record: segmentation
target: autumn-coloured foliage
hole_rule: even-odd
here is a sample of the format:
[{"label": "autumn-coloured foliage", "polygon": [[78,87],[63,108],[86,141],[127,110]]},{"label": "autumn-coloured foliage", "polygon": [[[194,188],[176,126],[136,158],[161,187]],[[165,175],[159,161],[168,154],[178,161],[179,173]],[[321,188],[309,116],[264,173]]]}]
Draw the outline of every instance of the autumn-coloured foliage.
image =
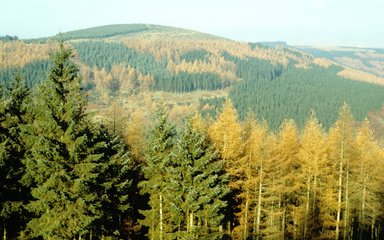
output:
[{"label": "autumn-coloured foliage", "polygon": [[[337,65],[329,59],[313,57],[302,51],[285,46],[271,47],[257,43],[242,43],[216,37],[177,30],[156,32],[151,25],[138,25],[123,32],[124,26],[107,29],[89,29],[87,34],[75,31],[65,36],[74,51],[61,46],[50,63],[48,59],[50,50],[56,44],[48,40],[0,42],[0,195],[0,233],[4,239],[24,238],[149,239],[367,239],[382,239],[384,226],[384,143],[381,132],[372,130],[382,127],[383,112],[369,114],[372,121],[364,120],[369,110],[383,106],[382,86],[347,80],[343,77],[380,82],[380,78]],[[22,74],[27,74],[25,87],[22,79]],[[79,40],[80,36],[93,38]],[[47,75],[40,74],[50,68]]]},{"label": "autumn-coloured foliage", "polygon": [[58,44],[54,42],[49,42],[45,44],[40,44],[36,43],[32,44],[27,44],[21,41],[10,41],[8,42],[0,41],[0,68],[13,67],[15,66],[20,67],[37,60],[43,60],[49,58],[49,54]]},{"label": "autumn-coloured foliage", "polygon": [[[329,131],[325,130],[312,112],[301,131],[293,120],[285,120],[277,130],[269,129],[266,121],[257,121],[253,113],[248,113],[246,122],[241,122],[231,100],[226,100],[222,109],[214,119],[204,119],[197,113],[185,121],[178,119],[176,127],[170,120],[167,114],[179,115],[175,109],[193,111],[186,105],[180,108],[173,108],[164,104],[160,110],[154,106],[152,98],[139,93],[132,96],[140,98],[143,105],[125,115],[119,98],[111,99],[111,107],[104,110],[105,117],[98,120],[108,128],[93,123],[85,109],[87,96],[81,90],[77,67],[70,59],[71,51],[63,48],[56,56],[55,67],[50,73],[50,80],[41,91],[31,96],[36,108],[28,108],[27,115],[19,115],[25,108],[21,101],[26,89],[18,87],[7,90],[0,103],[0,170],[8,177],[0,189],[0,196],[17,191],[26,193],[18,198],[9,197],[1,203],[4,209],[1,220],[3,236],[39,237],[102,238],[122,236],[138,239],[171,239],[180,238],[205,239],[322,239],[383,238],[383,181],[381,174],[384,169],[384,147],[376,140],[367,120],[362,123],[355,122],[348,105],[344,104],[335,123]],[[137,76],[132,67],[114,66],[112,71],[115,75],[126,73]],[[102,69],[96,74],[111,76],[102,78],[97,75],[93,79],[114,79],[111,73]],[[21,164],[26,171],[22,178],[12,170]],[[56,220],[64,215],[65,230]],[[25,206],[26,214],[15,210],[15,206]],[[152,121],[149,112],[157,110],[156,118]],[[57,73],[70,73],[68,79]],[[11,223],[17,222],[20,227],[14,228]],[[45,200],[49,198],[50,203],[63,203],[50,205]],[[47,126],[53,131],[44,131]],[[68,60],[68,65],[60,63]]]}]

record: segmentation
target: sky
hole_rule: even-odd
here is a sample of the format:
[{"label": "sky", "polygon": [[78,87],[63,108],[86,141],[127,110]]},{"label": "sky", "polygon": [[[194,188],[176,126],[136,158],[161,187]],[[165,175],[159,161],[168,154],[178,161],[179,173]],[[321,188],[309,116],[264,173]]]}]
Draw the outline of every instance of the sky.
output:
[{"label": "sky", "polygon": [[34,38],[50,36],[63,32],[104,25],[137,23],[154,24],[185,28],[217,35],[235,40],[249,42],[272,41],[285,41],[291,45],[320,45],[327,46],[384,47],[384,0],[233,0],[188,0],[88,0],[0,0],[0,35],[15,35],[21,38]]}]

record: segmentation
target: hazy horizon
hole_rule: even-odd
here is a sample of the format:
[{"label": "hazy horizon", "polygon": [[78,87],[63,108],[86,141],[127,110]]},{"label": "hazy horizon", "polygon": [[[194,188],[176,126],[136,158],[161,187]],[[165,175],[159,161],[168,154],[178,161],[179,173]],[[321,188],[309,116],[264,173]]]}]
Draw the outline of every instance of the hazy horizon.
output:
[{"label": "hazy horizon", "polygon": [[0,35],[15,35],[23,39],[53,36],[58,33],[106,25],[139,23],[160,25],[184,28],[216,35],[234,40],[250,42],[273,41],[284,41],[291,45],[343,46],[384,48],[384,34],[382,30],[383,19],[380,12],[384,7],[384,1],[370,0],[364,2],[353,0],[348,1],[344,0],[335,1],[329,0],[299,0],[285,1],[273,0],[263,1],[239,0],[235,2],[223,0],[219,1],[210,1],[196,0],[192,2],[171,0],[160,1],[146,0],[132,2],[121,0],[114,0],[106,1],[96,0],[92,1],[88,0],[78,1],[72,0],[62,1],[36,0],[32,1],[24,0],[5,0],[2,5],[3,13],[0,17]]}]

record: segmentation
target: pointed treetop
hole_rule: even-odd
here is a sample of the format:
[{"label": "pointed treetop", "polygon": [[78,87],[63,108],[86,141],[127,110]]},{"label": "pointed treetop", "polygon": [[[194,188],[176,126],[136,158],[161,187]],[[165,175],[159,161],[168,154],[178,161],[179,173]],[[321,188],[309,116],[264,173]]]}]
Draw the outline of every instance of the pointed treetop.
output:
[{"label": "pointed treetop", "polygon": [[344,103],[342,107],[340,109],[339,116],[333,127],[330,130],[330,135],[332,135],[339,131],[343,135],[341,136],[345,136],[345,134],[350,135],[354,133],[354,129],[353,127],[354,121],[353,116],[348,105],[349,104]]},{"label": "pointed treetop", "polygon": [[349,106],[345,101],[343,105],[340,109],[339,116],[339,117],[337,121],[349,121],[353,122],[353,117]]},{"label": "pointed treetop", "polygon": [[314,110],[312,108],[309,116],[309,117],[306,122],[305,125],[305,129],[310,127],[313,126],[317,125],[321,127],[321,123],[320,123]]},{"label": "pointed treetop", "polygon": [[21,73],[17,73],[14,77],[14,79],[11,84],[8,90],[10,95],[10,100],[8,104],[7,105],[7,110],[12,113],[17,115],[18,114],[24,114],[26,110],[24,105],[23,104],[30,93],[30,92],[25,83],[25,81]]},{"label": "pointed treetop", "polygon": [[218,114],[218,116],[217,120],[220,121],[224,121],[222,120],[227,119],[230,121],[237,121],[238,117],[237,111],[236,110],[233,105],[232,101],[229,99],[227,99],[223,106],[222,112]]},{"label": "pointed treetop", "polygon": [[195,114],[191,116],[188,120],[189,120],[193,128],[203,133],[206,133],[207,129],[207,124],[198,112],[195,113]]},{"label": "pointed treetop", "polygon": [[227,160],[231,159],[234,160],[242,154],[242,140],[243,142],[242,135],[243,130],[238,120],[237,113],[233,106],[231,101],[228,99],[224,105],[222,112],[218,116],[217,120],[212,124],[208,130],[208,134],[214,145],[219,152],[222,158]]}]

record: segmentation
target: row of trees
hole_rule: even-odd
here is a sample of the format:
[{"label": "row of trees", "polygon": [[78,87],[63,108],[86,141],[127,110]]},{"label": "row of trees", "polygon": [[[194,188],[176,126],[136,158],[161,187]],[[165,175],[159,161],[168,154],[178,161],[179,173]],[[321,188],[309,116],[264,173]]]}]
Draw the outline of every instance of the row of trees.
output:
[{"label": "row of trees", "polygon": [[197,115],[186,121],[180,131],[176,132],[175,127],[170,124],[162,110],[158,113],[143,155],[143,165],[144,180],[139,184],[143,192],[149,195],[149,209],[142,211],[144,218],[140,223],[149,228],[148,239],[226,239],[381,239],[384,235],[383,229],[384,213],[383,205],[384,183],[381,173],[384,169],[384,152],[383,145],[375,139],[368,121],[358,124],[354,120],[346,103],[341,109],[337,120],[327,133],[313,113],[306,122],[304,128],[300,131],[293,120],[286,120],[277,131],[269,130],[267,122],[258,122],[250,113],[245,122],[239,122],[237,114],[231,102],[227,100],[215,121],[207,121]]},{"label": "row of trees", "polygon": [[[325,127],[329,128],[336,119],[338,110],[344,101],[349,103],[353,113],[358,120],[363,120],[371,110],[381,108],[384,90],[380,86],[346,80],[338,75],[342,69],[330,63],[322,64],[295,50],[289,49],[274,49],[258,46],[238,44],[239,52],[235,53],[233,48],[237,45],[232,42],[215,40],[165,40],[141,39],[136,43],[125,39],[119,42],[98,40],[73,42],[81,66],[81,70],[86,79],[82,88],[89,90],[90,102],[108,106],[112,100],[130,100],[159,91],[174,93],[183,93],[201,90],[208,91],[221,90],[230,91],[229,95],[238,111],[241,119],[244,119],[248,110],[252,109],[259,119],[266,119],[273,129],[277,129],[285,118],[293,118],[299,126],[303,127],[310,109],[314,109]],[[51,45],[47,44],[46,49],[39,54],[35,53],[44,45],[32,44],[0,42],[0,48],[4,49],[3,58],[19,65],[14,56],[24,55],[28,61],[22,68],[8,67],[8,62],[0,71],[0,81],[7,87],[11,75],[18,70],[23,71],[28,87],[36,85],[45,77],[45,72],[48,67],[48,60],[31,61],[36,58],[43,58]],[[263,53],[285,54],[290,57],[282,62],[267,58],[263,60],[260,51],[267,51]],[[303,68],[296,68],[301,64]]]},{"label": "row of trees", "polygon": [[140,223],[149,228],[148,239],[221,239],[223,235],[222,223],[224,219],[227,203],[225,199],[229,192],[227,175],[221,160],[201,130],[193,126],[193,120],[189,119],[182,130],[178,134],[174,126],[170,124],[164,111],[160,109],[157,114],[156,120],[147,143],[148,147],[145,152],[145,162],[142,168],[144,179],[139,184],[143,192],[149,195],[149,209],[142,211],[144,218]]},{"label": "row of trees", "polygon": [[249,59],[238,64],[238,76],[243,79],[230,90],[229,97],[233,102],[238,111],[241,118],[244,119],[250,108],[260,120],[267,120],[272,129],[277,129],[285,119],[293,118],[300,128],[302,128],[311,109],[314,109],[318,115],[320,121],[326,128],[330,128],[336,120],[339,109],[344,102],[348,102],[355,117],[360,121],[364,119],[372,109],[380,109],[383,103],[384,93],[382,87],[372,84],[347,80],[337,75],[341,68],[334,65],[325,68],[314,65],[310,65],[308,69],[303,69],[290,66],[283,68],[279,66],[274,66],[270,63],[255,59]]},{"label": "row of trees", "polygon": [[[64,33],[57,34],[54,38],[59,40],[82,39],[91,39],[106,38],[118,35],[130,34],[135,33],[142,32],[148,30],[148,25],[144,24],[118,24],[114,25],[109,25],[105,26],[95,27],[79,30],[72,31]],[[38,41],[41,39],[36,39]]]},{"label": "row of trees", "polygon": [[80,56],[80,60],[90,66],[94,66],[100,69],[104,69],[108,72],[111,72],[112,68],[117,65],[125,65],[126,67],[133,68],[145,75],[149,75],[154,79],[150,89],[171,92],[189,92],[199,90],[213,90],[223,88],[229,84],[229,80],[221,77],[215,73],[209,72],[187,72],[187,68],[184,67],[184,71],[176,71],[176,65],[172,66],[166,59],[156,59],[150,54],[141,53],[122,44],[114,43],[106,43],[101,41],[99,42],[83,42],[75,44],[75,47]]},{"label": "row of trees", "polygon": [[257,122],[251,115],[243,124],[238,122],[236,112],[229,101],[225,105],[215,121],[207,126],[206,131],[212,143],[218,151],[229,176],[229,185],[234,198],[229,203],[233,209],[234,218],[228,228],[228,234],[234,239],[370,239],[378,239],[383,237],[383,211],[384,181],[381,176],[384,166],[384,156],[383,145],[376,141],[367,120],[357,128],[348,106],[344,105],[337,120],[328,133],[324,131],[313,113],[306,122],[304,129],[300,132],[292,120],[285,121],[277,132],[269,131],[266,123]]},{"label": "row of trees", "polygon": [[1,98],[0,113],[0,185],[1,213],[0,217],[3,239],[14,238],[18,235],[22,239],[68,239],[97,236],[122,236],[122,223],[127,220],[131,199],[129,198],[131,183],[135,170],[123,144],[103,127],[93,123],[85,112],[87,104],[85,95],[80,90],[80,79],[77,67],[71,60],[72,52],[61,45],[60,49],[53,57],[53,63],[46,82],[32,95],[19,76],[15,78],[5,98]]},{"label": "row of trees", "polygon": [[49,41],[44,44],[27,44],[24,42],[19,40],[13,41],[5,41],[0,38],[0,68],[15,67],[22,67],[28,64],[38,60],[47,60],[49,57],[49,52],[58,47],[56,42]]},{"label": "row of trees", "polygon": [[[125,37],[120,38],[119,40],[131,48],[137,49],[140,52],[152,54],[157,59],[165,59],[170,60],[172,59],[177,62],[181,61],[187,55],[198,57],[194,60],[200,60],[201,58],[197,56],[196,51],[206,51],[216,57],[220,56],[221,52],[227,52],[232,55],[243,59],[249,57],[257,58],[280,64],[286,66],[290,61],[294,61],[300,64],[306,65],[305,64],[312,61],[311,57],[300,52],[294,49],[287,50],[287,49],[259,46],[254,46],[251,44],[243,42],[237,42],[212,36],[202,35],[198,33],[178,34],[174,35],[165,33],[149,36],[142,35]],[[193,54],[188,54],[189,51]]]},{"label": "row of trees", "polygon": [[6,35],[4,36],[0,36],[0,41],[8,42],[11,41],[17,41],[18,39],[18,37],[16,36]]},{"label": "row of trees", "polygon": [[50,62],[47,60],[38,60],[27,64],[21,68],[15,67],[0,68],[0,84],[6,88],[10,86],[11,85],[11,81],[10,80],[14,77],[12,76],[16,75],[21,72],[23,74],[25,83],[26,84],[28,88],[32,88],[38,85],[45,79],[46,79],[48,70],[49,70],[50,65],[49,67]]},{"label": "row of trees", "polygon": [[[86,98],[81,86],[78,67],[71,61],[72,52],[61,45],[53,60],[46,82],[32,95],[22,82],[21,77],[16,77],[7,94],[0,102],[0,176],[1,222],[3,239],[18,237],[22,239],[82,239],[128,238],[171,239],[330,239],[383,238],[384,208],[384,181],[380,174],[384,169],[384,151],[382,143],[376,141],[367,121],[359,125],[354,121],[348,106],[343,106],[337,120],[327,133],[313,115],[307,120],[301,132],[293,120],[286,120],[277,131],[270,130],[267,123],[257,121],[250,113],[241,123],[231,102],[227,101],[215,120],[206,120],[197,115],[189,118],[178,128],[168,121],[166,111],[160,108],[150,126],[147,138],[142,139],[128,135],[131,150],[136,148],[134,161],[124,144],[101,125],[94,123],[86,112]],[[113,132],[119,132],[121,127],[113,125]]]},{"label": "row of trees", "polygon": [[146,74],[150,73],[154,75],[158,75],[163,73],[166,69],[166,61],[157,60],[150,54],[140,52],[121,43],[112,42],[96,41],[91,41],[87,42],[79,42],[74,45],[76,51],[79,55],[80,61],[90,66],[95,66],[100,69],[103,68],[109,72],[113,65],[124,64],[128,66],[132,67],[140,71],[141,73]]},{"label": "row of trees", "polygon": [[[14,80],[1,102],[1,153],[0,157],[1,181],[1,222],[3,239],[18,237],[22,239],[42,239],[103,238],[107,236],[118,238],[124,237],[124,227],[137,225],[132,220],[138,209],[132,209],[136,183],[131,183],[139,176],[123,144],[103,127],[92,122],[85,111],[86,105],[85,93],[81,91],[78,69],[71,60],[72,52],[61,45],[60,50],[54,55],[48,78],[37,91],[32,94],[19,75]],[[139,184],[143,194],[149,197],[148,210],[143,210],[143,219],[140,224],[148,227],[148,237],[166,239],[178,237],[191,237],[196,238],[222,235],[223,230],[219,227],[224,215],[223,210],[227,204],[223,199],[229,191],[226,182],[226,175],[215,151],[201,132],[187,125],[180,137],[176,137],[175,127],[168,123],[164,112],[159,111],[156,123],[151,131],[142,171],[145,177]],[[160,221],[155,221],[160,213]],[[176,191],[179,195],[174,197]]]},{"label": "row of trees", "polygon": [[218,89],[222,89],[230,85],[230,81],[226,79],[222,79],[217,75],[209,72],[203,73],[191,73],[182,72],[172,75],[159,77],[155,82],[154,89],[169,92],[182,93],[195,91],[200,90],[213,91]]}]

